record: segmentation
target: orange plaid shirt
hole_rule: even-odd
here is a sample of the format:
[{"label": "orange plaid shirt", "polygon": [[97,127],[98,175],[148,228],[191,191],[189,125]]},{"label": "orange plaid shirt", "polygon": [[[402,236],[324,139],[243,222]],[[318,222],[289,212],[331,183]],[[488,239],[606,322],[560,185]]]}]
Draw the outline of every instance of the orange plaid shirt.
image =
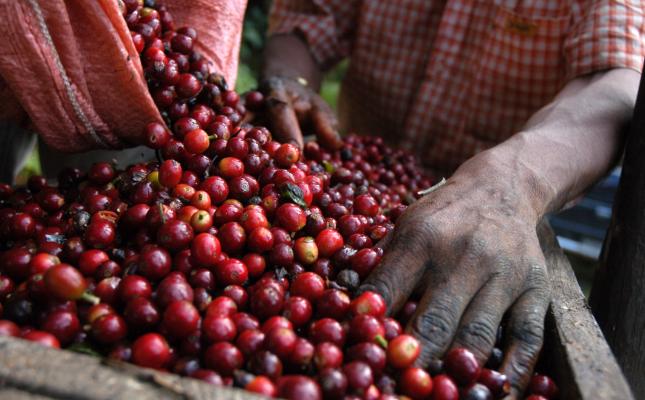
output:
[{"label": "orange plaid shirt", "polygon": [[519,130],[532,114],[552,100],[569,80],[592,72],[621,67],[640,71],[645,53],[643,2],[627,0],[566,1],[562,0],[400,0],[396,1],[344,0],[274,0],[269,25],[270,33],[298,33],[306,40],[314,57],[323,68],[329,68],[345,57],[351,57],[339,100],[339,115],[343,130],[380,135],[392,143],[414,150],[424,159],[431,160],[429,167],[448,172],[476,153],[504,140]]}]

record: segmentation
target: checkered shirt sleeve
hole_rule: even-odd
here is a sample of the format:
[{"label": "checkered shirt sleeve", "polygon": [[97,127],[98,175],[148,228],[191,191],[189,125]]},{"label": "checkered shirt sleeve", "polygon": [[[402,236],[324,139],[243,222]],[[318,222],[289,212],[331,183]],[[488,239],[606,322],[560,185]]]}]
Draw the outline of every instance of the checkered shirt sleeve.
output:
[{"label": "checkered shirt sleeve", "polygon": [[567,78],[571,79],[589,73],[614,68],[628,68],[641,71],[645,54],[645,31],[644,10],[643,1],[621,0],[598,0],[593,2],[585,1],[579,1],[573,6],[579,9],[572,14],[578,16],[564,42],[564,54],[567,61]]},{"label": "checkered shirt sleeve", "polygon": [[354,33],[353,28],[358,9],[358,1],[354,0],[274,0],[272,6],[269,18],[269,34],[299,33],[306,40],[313,56],[320,65],[325,68],[330,67],[343,58],[349,56]]}]

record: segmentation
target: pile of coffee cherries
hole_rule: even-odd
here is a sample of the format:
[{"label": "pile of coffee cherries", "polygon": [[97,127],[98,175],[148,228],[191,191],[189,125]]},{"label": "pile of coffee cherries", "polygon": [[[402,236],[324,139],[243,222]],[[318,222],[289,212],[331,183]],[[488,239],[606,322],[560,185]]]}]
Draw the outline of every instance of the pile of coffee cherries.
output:
[{"label": "pile of coffee cherries", "polygon": [[[130,362],[145,367],[165,370],[218,385],[235,386],[261,394],[296,399],[392,399],[402,395],[414,399],[491,399],[504,397],[510,388],[505,376],[497,371],[503,355],[497,347],[485,368],[466,349],[454,349],[431,372],[414,366],[421,344],[401,328],[416,306],[411,300],[397,318],[387,317],[384,300],[374,292],[355,293],[360,283],[378,265],[383,253],[378,245],[419,190],[432,185],[412,156],[388,147],[378,138],[348,136],[340,149],[327,150],[311,141],[301,151],[297,146],[275,142],[266,128],[245,124],[246,109],[261,113],[265,99],[260,92],[249,92],[242,100],[193,48],[198,34],[191,28],[175,29],[169,11],[152,1],[125,0],[124,11],[154,99],[166,123],[151,122],[142,134],[148,146],[158,151],[158,160],[122,168],[109,162],[95,163],[87,173],[72,168],[61,172],[55,186],[39,176],[31,177],[25,187],[0,186],[0,334]],[[551,378],[535,374],[529,389],[531,400],[556,398],[557,389]]]}]

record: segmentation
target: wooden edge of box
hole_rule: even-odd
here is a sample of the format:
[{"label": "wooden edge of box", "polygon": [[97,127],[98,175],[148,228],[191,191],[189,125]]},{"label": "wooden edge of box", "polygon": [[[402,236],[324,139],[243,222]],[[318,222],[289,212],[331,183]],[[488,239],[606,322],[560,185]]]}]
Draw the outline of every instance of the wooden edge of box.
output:
[{"label": "wooden edge of box", "polygon": [[60,351],[19,339],[4,337],[0,337],[0,399],[21,399],[110,400],[119,399],[156,400],[161,399],[238,400],[251,400],[264,398],[249,392],[211,385],[205,382],[155,370],[141,368],[127,363],[115,362],[68,351]]},{"label": "wooden edge of box", "polygon": [[552,286],[552,299],[546,320],[545,345],[544,360],[559,382],[561,399],[616,399],[629,400],[634,398],[627,382],[600,328],[592,314],[585,297],[578,284],[575,275],[567,258],[557,243],[554,232],[547,223],[538,226],[538,233],[546,260]]}]

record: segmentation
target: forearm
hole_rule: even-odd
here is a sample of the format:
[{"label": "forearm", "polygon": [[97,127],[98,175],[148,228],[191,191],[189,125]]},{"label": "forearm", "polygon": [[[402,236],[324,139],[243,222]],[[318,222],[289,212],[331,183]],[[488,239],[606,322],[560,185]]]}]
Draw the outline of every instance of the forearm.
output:
[{"label": "forearm", "polygon": [[316,91],[319,90],[322,78],[322,72],[310,52],[306,42],[295,34],[281,34],[271,36],[267,42],[263,56],[262,77],[264,79],[274,76],[297,78],[301,77],[307,80],[309,86]]},{"label": "forearm", "polygon": [[622,149],[622,131],[632,114],[640,77],[637,72],[625,69],[615,69],[574,80],[567,85],[552,102],[536,113],[527,123],[522,131],[503,143],[469,160],[456,174],[470,174],[481,169],[482,165],[492,166],[491,170],[504,175],[496,178],[507,180],[524,193],[525,198],[537,218],[549,212],[560,209],[567,202],[575,198],[609,169],[617,159]]}]

